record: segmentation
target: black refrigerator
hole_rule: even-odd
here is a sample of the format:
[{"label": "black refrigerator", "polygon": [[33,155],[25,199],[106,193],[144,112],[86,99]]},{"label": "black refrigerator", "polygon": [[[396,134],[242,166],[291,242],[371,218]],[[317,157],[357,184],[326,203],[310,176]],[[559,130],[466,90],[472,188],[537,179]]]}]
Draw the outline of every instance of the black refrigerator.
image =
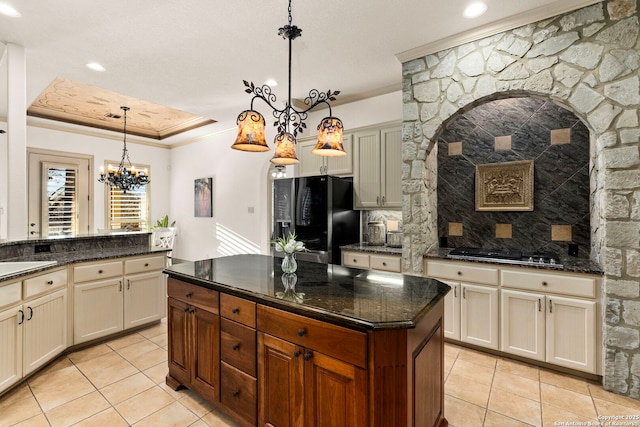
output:
[{"label": "black refrigerator", "polygon": [[[340,246],[360,242],[360,212],[353,209],[353,178],[342,178],[323,175],[318,176],[278,179],[273,181],[273,240],[287,236],[291,232],[297,234],[297,240],[302,241],[309,251],[296,253],[297,260],[325,263],[341,264]],[[282,257],[283,253],[273,250],[274,255]]]}]

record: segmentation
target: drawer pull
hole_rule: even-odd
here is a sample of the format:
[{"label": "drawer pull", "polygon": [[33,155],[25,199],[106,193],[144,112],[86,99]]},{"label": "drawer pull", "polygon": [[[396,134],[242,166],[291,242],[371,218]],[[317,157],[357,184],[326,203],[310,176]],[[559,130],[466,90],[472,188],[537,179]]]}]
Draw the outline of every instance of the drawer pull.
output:
[{"label": "drawer pull", "polygon": [[239,397],[240,393],[241,392],[237,390],[233,392],[233,397],[235,398]]},{"label": "drawer pull", "polygon": [[457,273],[458,276],[461,276],[462,274],[461,270],[460,272],[459,270]]},{"label": "drawer pull", "polygon": [[353,261],[353,263],[357,263],[357,259],[354,258]]},{"label": "drawer pull", "polygon": [[146,263],[145,262],[144,267],[148,267],[149,265],[150,264]]},{"label": "drawer pull", "polygon": [[541,304],[541,300],[539,297],[538,302],[538,311],[540,312],[542,311]]},{"label": "drawer pull", "polygon": [[294,357],[299,357],[301,353],[299,350],[297,350],[293,353]]},{"label": "drawer pull", "polygon": [[122,281],[119,281],[119,291],[120,293],[123,289],[122,288]]},{"label": "drawer pull", "polygon": [[20,315],[21,317],[19,323],[18,321],[18,325],[20,325],[24,323],[25,317],[24,312],[23,310],[19,310]]},{"label": "drawer pull", "polygon": [[463,299],[466,299],[466,288],[463,287],[462,289],[462,293]]},{"label": "drawer pull", "polygon": [[304,336],[307,332],[304,328],[302,328],[298,330],[298,334],[300,337]]},{"label": "drawer pull", "polygon": [[305,361],[309,361],[313,356],[313,353],[311,352],[307,353],[304,354],[304,359]]},{"label": "drawer pull", "polygon": [[552,313],[552,301],[550,298],[549,303],[549,313]]},{"label": "drawer pull", "polygon": [[542,284],[543,286],[547,286],[548,284],[548,282],[547,281],[543,281]]},{"label": "drawer pull", "polygon": [[29,305],[27,308],[29,311],[29,316],[26,320],[28,321],[32,319],[33,317],[33,310]]},{"label": "drawer pull", "polygon": [[130,287],[130,280],[127,280],[127,288],[129,291]]},{"label": "drawer pull", "polygon": [[232,313],[234,314],[238,314],[240,310],[238,309],[240,308],[234,308],[233,310],[232,308]]},{"label": "drawer pull", "polygon": [[387,266],[386,262],[382,262],[382,264],[383,266]]},{"label": "drawer pull", "polygon": [[191,292],[187,292],[189,293],[186,293],[185,297],[187,298],[191,298],[192,297],[192,293]]},{"label": "drawer pull", "polygon": [[53,280],[50,280],[45,283],[50,286],[53,285],[54,281],[53,283]]},{"label": "drawer pull", "polygon": [[233,350],[236,351],[239,349],[240,345],[238,344],[234,344],[232,347]]},{"label": "drawer pull", "polygon": [[102,274],[103,272],[103,271],[101,268],[99,271],[98,269],[98,274]]},{"label": "drawer pull", "polygon": [[454,298],[457,298],[457,287],[458,286],[454,287]]}]

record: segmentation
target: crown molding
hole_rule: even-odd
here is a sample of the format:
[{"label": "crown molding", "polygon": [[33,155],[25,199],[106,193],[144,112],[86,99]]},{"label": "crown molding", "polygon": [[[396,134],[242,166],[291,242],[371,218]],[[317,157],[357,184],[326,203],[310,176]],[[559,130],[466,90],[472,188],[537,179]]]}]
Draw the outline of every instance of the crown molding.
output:
[{"label": "crown molding", "polygon": [[571,11],[602,2],[602,0],[559,0],[551,4],[544,6],[487,24],[465,32],[460,33],[423,45],[399,53],[395,55],[398,60],[403,63],[432,54],[500,33],[529,24],[560,15]]}]

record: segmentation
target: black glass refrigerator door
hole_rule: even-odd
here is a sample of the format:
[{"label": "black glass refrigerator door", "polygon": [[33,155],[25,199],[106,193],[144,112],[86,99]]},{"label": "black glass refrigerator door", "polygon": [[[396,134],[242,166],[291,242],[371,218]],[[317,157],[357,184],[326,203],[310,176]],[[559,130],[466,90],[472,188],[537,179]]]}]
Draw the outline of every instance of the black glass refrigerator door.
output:
[{"label": "black glass refrigerator door", "polygon": [[273,228],[273,240],[283,237],[287,237],[289,232],[293,232],[293,202],[295,198],[293,191],[293,179],[279,179],[273,181],[273,215],[274,221]]},{"label": "black glass refrigerator door", "polygon": [[294,181],[295,191],[294,214],[294,229],[298,240],[303,241],[307,249],[311,251],[328,251],[328,201],[327,176],[316,176],[311,177],[299,178]]}]

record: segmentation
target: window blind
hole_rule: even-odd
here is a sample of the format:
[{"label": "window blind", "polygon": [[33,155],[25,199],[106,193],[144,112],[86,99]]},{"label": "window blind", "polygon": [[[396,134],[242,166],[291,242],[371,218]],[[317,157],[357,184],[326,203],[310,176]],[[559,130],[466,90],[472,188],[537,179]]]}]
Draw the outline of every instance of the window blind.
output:
[{"label": "window blind", "polygon": [[46,208],[47,212],[46,219],[46,236],[72,235],[77,233],[77,169],[73,168],[57,167],[48,167],[46,184],[47,192]]}]

